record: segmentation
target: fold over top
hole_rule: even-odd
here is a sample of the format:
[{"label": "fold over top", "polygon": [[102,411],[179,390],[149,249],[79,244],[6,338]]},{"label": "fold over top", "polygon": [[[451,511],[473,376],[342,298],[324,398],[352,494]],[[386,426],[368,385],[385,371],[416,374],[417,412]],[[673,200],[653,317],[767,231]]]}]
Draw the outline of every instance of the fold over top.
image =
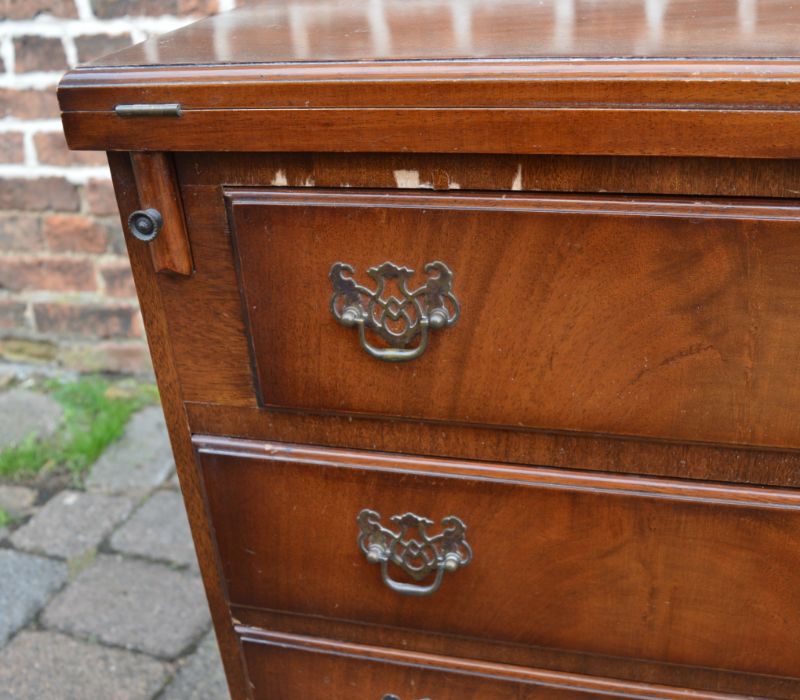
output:
[{"label": "fold over top", "polygon": [[[59,92],[68,139],[73,148],[140,150],[289,150],[496,152],[797,157],[800,140],[800,6],[791,0],[753,1],[632,0],[600,3],[588,0],[274,0],[214,17],[109,56],[67,73]],[[180,117],[151,110],[149,116],[118,116],[115,106],[178,104]]]}]

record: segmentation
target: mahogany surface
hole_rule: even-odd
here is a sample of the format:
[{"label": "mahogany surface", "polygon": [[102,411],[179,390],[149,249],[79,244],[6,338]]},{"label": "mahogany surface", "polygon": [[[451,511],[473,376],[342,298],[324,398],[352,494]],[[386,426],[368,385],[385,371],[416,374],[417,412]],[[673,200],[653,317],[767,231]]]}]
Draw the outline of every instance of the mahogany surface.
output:
[{"label": "mahogany surface", "polygon": [[[365,108],[354,113],[349,107],[310,109],[232,109],[223,117],[227,149],[239,151],[300,151],[359,152],[371,149],[378,152],[517,153],[672,156],[694,154],[700,156],[766,158],[797,158],[800,153],[800,111],[733,109],[610,108],[605,103],[591,107],[575,107],[567,115],[561,107],[492,109],[412,107],[387,113],[386,108]],[[62,113],[62,120],[70,148],[92,150],[103,144],[112,150],[199,151],[215,149],[220,136],[220,115],[213,109],[184,110],[178,130],[174,124],[147,118],[123,118],[110,111]],[[775,130],[782,132],[782,139],[774,139]]]},{"label": "mahogany surface", "polygon": [[[790,603],[800,594],[800,579],[793,575],[800,538],[800,494],[764,490],[573,473],[506,468],[492,464],[469,464],[311,449],[289,445],[195,438],[230,601],[233,605],[362,622],[383,627],[402,627],[523,645],[800,678],[800,641],[795,633],[800,619]],[[356,517],[366,507],[388,517],[410,511],[438,521],[451,514],[463,519],[475,558],[466,567],[446,576],[439,592],[423,599],[399,595],[384,586],[377,566],[368,563],[358,547]],[[749,610],[755,624],[741,625],[741,610]]]},{"label": "mahogany surface", "polygon": [[734,0],[708,0],[700,4],[689,0],[674,0],[662,8],[648,8],[644,2],[629,0],[606,3],[578,0],[570,4],[521,0],[480,0],[456,4],[442,0],[386,0],[370,3],[363,0],[322,0],[313,4],[305,0],[264,0],[171,34],[163,35],[94,62],[98,66],[130,66],[317,61],[347,61],[420,59],[564,57],[735,58],[796,58],[800,31],[800,11],[791,0],[773,0],[753,6]]},{"label": "mahogany surface", "polygon": [[[216,548],[206,513],[200,478],[194,458],[190,431],[174,362],[175,357],[151,250],[130,235],[126,235],[126,240],[163,408],[196,552],[232,698],[250,698],[250,693],[238,637],[232,627],[229,608],[218,569]],[[130,157],[126,154],[109,153],[108,157],[118,206],[124,226],[128,213],[142,206]]]},{"label": "mahogany surface", "polygon": [[[380,700],[394,692],[403,700],[511,700],[800,698],[798,637],[800,460],[796,415],[800,390],[800,9],[790,0],[662,3],[512,0],[270,0],[179,30],[67,73],[58,92],[69,146],[107,150],[123,224],[134,210],[155,206],[165,218],[164,235],[150,243],[126,238],[197,553],[233,700]],[[353,330],[331,316],[328,272],[334,262],[351,263],[364,284],[366,267],[388,261],[418,269],[434,258],[450,265],[463,315],[454,327],[434,332],[424,356],[403,365],[388,365],[365,355]],[[476,557],[426,600],[390,591],[356,545],[356,513],[367,506],[382,512],[463,517]],[[140,105],[176,105],[167,116],[120,116]]]},{"label": "mahogany surface", "polygon": [[453,665],[478,663],[501,664],[531,671],[547,669],[554,672],[604,678],[625,679],[622,683],[640,683],[646,686],[669,686],[678,697],[692,697],[692,693],[712,692],[732,694],[737,697],[795,700],[800,696],[800,680],[794,679],[650,662],[640,660],[509,644],[492,643],[488,645],[480,640],[441,634],[384,627],[330,619],[318,619],[233,605],[231,609],[237,622],[236,630],[244,639],[264,635],[313,637],[320,644],[330,643],[361,646],[370,645],[389,654],[408,654],[402,650],[412,649],[421,661],[428,655],[448,658]]},{"label": "mahogany surface", "polygon": [[[783,202],[614,199],[567,196],[534,198],[518,195],[343,193],[315,189],[288,191],[227,191],[244,307],[262,406],[366,414],[452,422],[742,444],[800,447],[795,408],[800,401],[800,376],[793,372],[800,352],[800,288],[794,283],[800,264],[800,208]],[[358,346],[357,332],[329,322],[331,310],[319,302],[332,296],[328,274],[334,261],[353,265],[358,283],[375,288],[366,270],[387,260],[416,270],[412,288],[425,279],[424,264],[441,260],[454,272],[453,286],[462,314],[455,326],[431,334],[430,347],[412,364],[376,362]],[[401,293],[389,284],[383,296]]]},{"label": "mahogany surface", "polygon": [[733,700],[742,696],[639,684],[497,664],[463,661],[435,655],[417,655],[360,645],[330,642],[296,635],[266,634],[259,630],[243,629],[245,654],[250,668],[256,697],[302,697],[311,700],[354,700],[379,698],[389,688],[404,698],[424,695],[449,700],[531,700],[546,697],[551,700],[591,700],[633,698],[672,700]]},{"label": "mahogany surface", "polygon": [[139,191],[139,199],[144,208],[156,208],[162,215],[166,223],[164,229],[150,245],[154,269],[158,272],[169,272],[186,276],[191,275],[193,268],[181,197],[179,192],[171,158],[163,153],[140,153],[131,155],[131,162]]},{"label": "mahogany surface", "polygon": [[[72,148],[114,150],[478,153],[693,156],[797,158],[800,139],[800,69],[797,46],[800,11],[788,0],[751,5],[731,0],[698,3],[688,0],[649,8],[639,0],[610,3],[509,0],[455,3],[448,0],[335,0],[314,3],[275,0],[200,23],[69,73],[58,90],[67,140]],[[115,105],[142,102],[179,103],[181,116],[162,119],[117,116]]]},{"label": "mahogany surface", "polygon": [[[409,189],[414,190],[461,190],[623,194],[636,195],[642,194],[734,197],[738,196],[797,199],[797,183],[800,178],[800,160],[730,159],[650,157],[544,156],[521,155],[429,154],[231,153],[175,153],[174,158],[184,197],[201,207],[206,199],[220,198],[219,185],[250,187],[267,185],[292,187]],[[205,219],[209,214],[192,214]]]}]

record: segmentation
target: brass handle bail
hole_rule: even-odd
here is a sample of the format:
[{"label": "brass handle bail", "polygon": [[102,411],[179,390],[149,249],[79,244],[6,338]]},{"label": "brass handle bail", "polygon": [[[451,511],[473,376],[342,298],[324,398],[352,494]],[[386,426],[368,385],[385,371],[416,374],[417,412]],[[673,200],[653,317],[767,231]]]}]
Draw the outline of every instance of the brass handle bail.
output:
[{"label": "brass handle bail", "polygon": [[[386,362],[405,362],[419,357],[427,350],[430,330],[443,329],[455,324],[460,314],[460,305],[452,291],[453,272],[442,262],[434,261],[425,265],[424,270],[428,275],[426,284],[411,290],[408,285],[414,270],[387,261],[366,271],[377,283],[375,291],[357,284],[351,276],[355,270],[351,265],[339,261],[332,266],[329,275],[333,288],[330,309],[335,319],[345,327],[358,326],[360,346],[372,357]],[[378,337],[386,347],[375,346],[369,339],[369,335]],[[398,294],[390,293],[384,298],[386,287],[397,288]]]}]

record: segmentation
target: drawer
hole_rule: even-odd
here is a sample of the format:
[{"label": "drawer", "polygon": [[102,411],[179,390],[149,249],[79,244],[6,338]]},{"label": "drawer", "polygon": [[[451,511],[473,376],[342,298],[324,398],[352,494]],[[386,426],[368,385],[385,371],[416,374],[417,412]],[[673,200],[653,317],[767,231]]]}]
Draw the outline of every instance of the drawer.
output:
[{"label": "drawer", "polygon": [[255,700],[405,700],[619,700],[637,697],[642,700],[743,700],[743,696],[723,694],[600,678],[430,655],[422,655],[293,635],[263,633],[257,630],[244,630],[242,642],[249,677]]},{"label": "drawer", "polygon": [[692,484],[687,482],[414,458],[197,436],[195,444],[229,600],[232,605],[363,624],[454,635],[518,645],[795,678],[800,677],[800,575],[800,494],[791,491]]},{"label": "drawer", "polygon": [[535,430],[563,431],[713,443],[800,447],[795,413],[800,397],[800,209],[791,202],[659,200],[553,196],[286,191],[228,189],[226,195],[259,400],[266,407]]}]

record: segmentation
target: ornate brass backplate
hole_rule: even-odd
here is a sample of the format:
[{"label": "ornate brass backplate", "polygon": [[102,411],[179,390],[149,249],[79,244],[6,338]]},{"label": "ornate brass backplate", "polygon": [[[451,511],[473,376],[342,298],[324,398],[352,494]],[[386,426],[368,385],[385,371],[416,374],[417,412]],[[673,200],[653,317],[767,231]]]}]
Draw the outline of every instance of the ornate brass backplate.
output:
[{"label": "ornate brass backplate", "polygon": [[[391,516],[390,521],[398,527],[397,532],[382,525],[380,513],[365,508],[358,515],[359,534],[358,543],[370,563],[380,563],[384,583],[392,590],[405,595],[422,596],[433,594],[439,589],[445,571],[453,572],[469,563],[472,558],[472,550],[466,539],[466,525],[456,516],[445,517],[441,522],[442,532],[432,536],[427,530],[435,524],[432,520],[410,513]],[[417,582],[435,574],[433,582],[425,586],[397,581],[390,576],[389,564],[396,566]],[[418,533],[417,539],[408,533]]]},{"label": "ornate brass backplate", "polygon": [[[441,329],[454,325],[460,314],[460,306],[452,291],[453,272],[441,261],[426,263],[424,270],[428,276],[425,285],[412,290],[408,286],[414,270],[387,261],[378,266],[369,268],[366,272],[376,281],[377,287],[372,290],[355,282],[351,275],[356,271],[350,264],[335,262],[328,274],[334,288],[329,308],[337,321],[346,327],[358,326],[361,346],[371,356],[384,361],[399,362],[411,360],[423,354],[427,348],[429,331],[433,329]],[[388,347],[377,347],[368,339],[368,331],[378,336]],[[384,291],[392,284],[400,293],[383,298]]]}]

